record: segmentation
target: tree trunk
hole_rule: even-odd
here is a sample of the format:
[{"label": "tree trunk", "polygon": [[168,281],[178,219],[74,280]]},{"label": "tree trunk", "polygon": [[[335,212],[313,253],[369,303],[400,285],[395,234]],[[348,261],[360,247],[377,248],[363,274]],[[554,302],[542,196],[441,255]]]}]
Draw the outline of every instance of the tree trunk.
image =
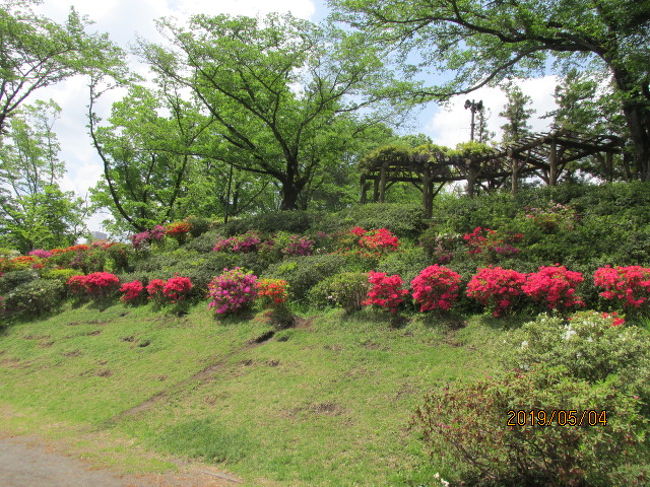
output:
[{"label": "tree trunk", "polygon": [[282,202],[280,208],[282,210],[293,210],[297,209],[297,203],[299,196],[301,192],[305,185],[295,181],[282,181]]},{"label": "tree trunk", "polygon": [[633,157],[636,177],[643,181],[650,181],[650,111],[647,107],[650,100],[643,94],[643,87],[635,85],[631,75],[625,68],[612,62],[610,64],[617,87],[625,97],[623,103],[623,111],[630,134],[633,148]]}]

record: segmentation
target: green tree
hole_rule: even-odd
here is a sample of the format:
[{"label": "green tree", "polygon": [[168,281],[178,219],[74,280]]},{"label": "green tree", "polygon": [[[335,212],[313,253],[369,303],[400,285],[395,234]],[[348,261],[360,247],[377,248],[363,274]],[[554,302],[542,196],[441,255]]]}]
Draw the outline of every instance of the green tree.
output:
[{"label": "green tree", "polygon": [[184,101],[174,89],[153,91],[137,85],[130,86],[128,94],[121,100],[114,103],[106,125],[100,126],[100,120],[94,112],[95,101],[100,95],[96,83],[92,83],[89,107],[89,128],[92,141],[104,165],[104,177],[91,192],[96,207],[109,208],[116,223],[115,229],[133,229],[141,231],[184,215],[178,215],[178,201],[187,191],[188,177],[191,166],[197,164],[196,158],[192,153],[193,147],[203,135],[212,121],[210,117],[203,117],[198,114],[195,101]]},{"label": "green tree", "polygon": [[[232,166],[237,169],[270,178],[280,187],[282,209],[291,209],[306,205],[302,193],[320,179],[323,173],[338,165],[347,146],[366,129],[377,123],[377,117],[371,117],[369,109],[378,105],[387,95],[379,91],[388,83],[377,51],[364,43],[360,35],[346,36],[332,28],[325,29],[295,18],[272,15],[264,19],[194,16],[185,29],[165,20],[160,26],[175,46],[171,51],[155,45],[143,45],[143,55],[159,75],[191,89],[214,120],[212,145],[202,149],[204,155]],[[389,119],[388,112],[381,115]]]},{"label": "green tree", "polygon": [[7,199],[5,195],[0,196],[0,241],[3,246],[14,247],[24,253],[36,248],[43,248],[47,249],[72,245],[82,236],[86,235],[87,231],[84,221],[88,213],[87,206],[81,198],[75,197],[73,192],[63,192],[56,184],[43,187],[42,192],[26,195],[11,199]]},{"label": "green tree", "polygon": [[431,66],[437,69],[444,68],[455,72],[451,80],[434,88],[423,88],[418,91],[424,98],[447,98],[453,94],[468,93],[482,86],[496,83],[505,78],[519,77],[545,71],[548,56],[553,56],[554,68],[561,73],[576,65],[583,71],[606,72],[612,79],[616,97],[622,109],[631,141],[636,177],[650,181],[650,2],[634,0],[531,0],[523,1],[443,0],[399,0],[388,2],[377,0],[330,0],[331,5],[339,11],[340,17],[368,33],[372,42],[419,54],[419,66]]},{"label": "green tree", "polygon": [[37,90],[79,74],[87,74],[99,71],[116,75],[123,75],[123,52],[111,43],[105,34],[87,34],[84,29],[90,23],[81,17],[72,8],[65,24],[60,25],[33,12],[31,6],[38,3],[34,0],[12,1],[0,1],[0,137],[6,129],[9,119],[19,108],[23,102]]},{"label": "green tree", "polygon": [[64,173],[64,164],[58,159],[59,145],[53,126],[61,109],[53,102],[38,102],[33,106],[25,105],[9,120],[5,142],[0,148],[0,240],[25,252],[35,247],[53,247],[72,244],[85,230],[83,220],[86,215],[85,203],[79,198],[75,198],[72,192],[62,192],[57,183]]},{"label": "green tree", "polygon": [[531,115],[536,111],[529,107],[533,99],[529,96],[524,94],[517,85],[511,84],[506,89],[507,102],[499,116],[505,118],[507,122],[500,127],[503,131],[502,138],[502,142],[506,144],[516,142],[526,135],[530,134],[530,126],[529,122]]}]

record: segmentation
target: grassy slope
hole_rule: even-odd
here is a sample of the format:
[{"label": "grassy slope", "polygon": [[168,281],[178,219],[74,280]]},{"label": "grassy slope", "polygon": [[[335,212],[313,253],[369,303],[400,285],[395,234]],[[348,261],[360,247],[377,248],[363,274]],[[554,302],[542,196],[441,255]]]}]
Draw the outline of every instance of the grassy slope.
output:
[{"label": "grassy slope", "polygon": [[[258,319],[218,324],[201,305],[182,318],[154,312],[149,308],[126,308],[118,304],[102,312],[87,307],[68,311],[45,320],[14,325],[5,329],[0,339],[0,404],[34,420],[21,420],[22,430],[34,430],[49,421],[81,426],[102,434],[132,438],[134,447],[176,455],[201,457],[247,479],[247,485],[333,486],[414,484],[427,473],[416,437],[405,428],[424,391],[439,381],[464,380],[493,371],[493,356],[504,336],[479,317],[471,319],[466,327],[455,331],[434,321],[416,321],[397,331],[389,328],[386,320],[364,312],[349,318],[334,310],[315,317],[306,327],[282,331],[267,342],[255,346],[246,343],[269,329]],[[164,468],[168,463],[135,463],[132,470]],[[161,391],[163,395],[128,414],[123,414]],[[443,473],[452,467],[439,462],[437,469]]]}]

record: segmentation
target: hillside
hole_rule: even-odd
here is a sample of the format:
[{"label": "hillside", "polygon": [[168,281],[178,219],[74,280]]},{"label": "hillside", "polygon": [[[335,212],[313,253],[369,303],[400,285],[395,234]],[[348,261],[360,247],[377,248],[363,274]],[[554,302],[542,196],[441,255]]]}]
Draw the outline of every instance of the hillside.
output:
[{"label": "hillside", "polygon": [[[223,224],[194,218],[134,235],[131,243],[99,242],[2,259],[0,290],[5,296],[0,352],[0,406],[6,415],[5,432],[36,433],[69,440],[96,434],[115,441],[83,440],[85,457],[123,472],[164,471],[177,468],[166,456],[207,462],[244,480],[244,485],[305,486],[443,485],[435,474],[456,484],[512,486],[528,475],[532,486],[587,479],[586,485],[645,485],[650,362],[648,306],[650,281],[648,193],[642,184],[594,187],[562,187],[526,191],[515,197],[498,193],[474,198],[440,197],[433,220],[426,220],[416,204],[362,205],[334,214],[299,212],[260,215]],[[610,418],[609,428],[548,429],[520,424],[535,440],[522,440],[517,428],[504,429],[508,412],[541,407],[602,411]],[[626,445],[606,462],[593,462],[614,444]],[[508,460],[521,456],[537,464],[522,470]],[[139,453],[127,459],[123,445],[129,444]],[[476,456],[490,467],[476,467]]]}]

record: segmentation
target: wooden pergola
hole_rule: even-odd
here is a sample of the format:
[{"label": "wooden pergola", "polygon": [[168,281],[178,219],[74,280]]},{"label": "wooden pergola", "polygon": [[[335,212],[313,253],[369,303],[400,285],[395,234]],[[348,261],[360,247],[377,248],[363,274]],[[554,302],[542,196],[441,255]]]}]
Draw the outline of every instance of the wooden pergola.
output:
[{"label": "wooden pergola", "polygon": [[470,196],[475,194],[477,184],[483,184],[492,189],[504,186],[510,179],[512,192],[517,192],[521,178],[533,176],[539,177],[548,185],[556,185],[560,176],[570,162],[591,156],[603,157],[606,172],[613,173],[613,154],[623,153],[623,140],[617,137],[607,135],[589,136],[561,130],[551,132],[535,134],[525,137],[514,143],[465,155],[450,155],[441,151],[417,154],[407,158],[397,157],[393,160],[385,160],[365,168],[361,177],[361,203],[367,202],[367,192],[372,186],[373,192],[372,201],[383,202],[387,190],[397,182],[406,182],[414,185],[423,193],[423,204],[427,217],[431,216],[433,198],[447,182],[467,180],[467,192]]}]

